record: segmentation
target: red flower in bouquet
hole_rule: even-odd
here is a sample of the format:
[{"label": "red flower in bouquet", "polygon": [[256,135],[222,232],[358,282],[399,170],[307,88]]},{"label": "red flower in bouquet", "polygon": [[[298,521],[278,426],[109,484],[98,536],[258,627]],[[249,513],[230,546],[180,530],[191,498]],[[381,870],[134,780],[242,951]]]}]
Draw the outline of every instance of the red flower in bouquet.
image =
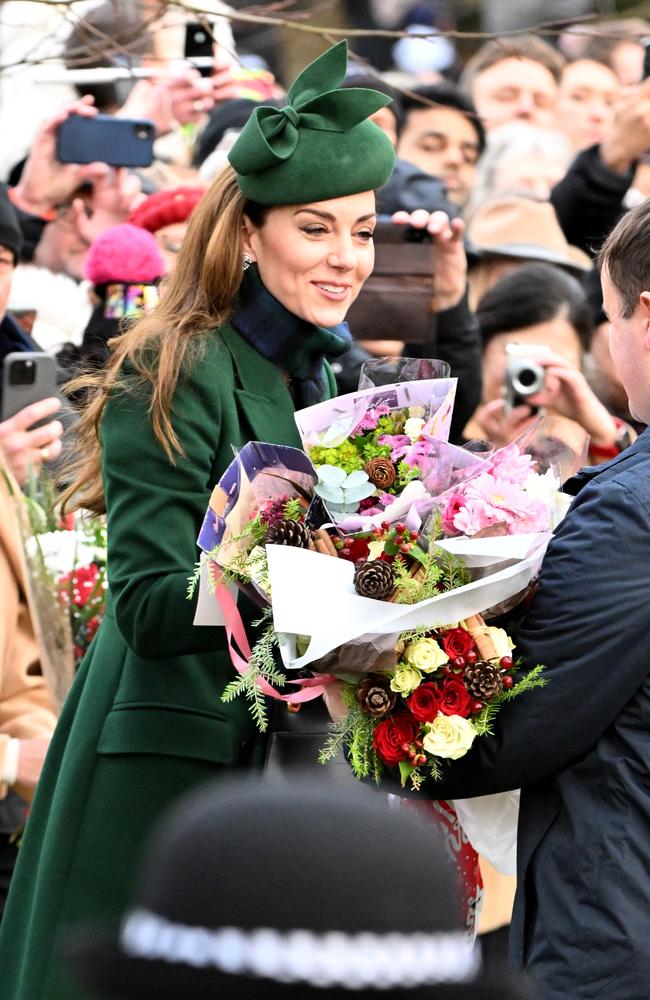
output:
[{"label": "red flower in bouquet", "polygon": [[471,651],[475,650],[475,643],[472,637],[468,631],[462,627],[458,627],[447,630],[440,637],[440,642],[445,652],[451,661],[457,657],[464,657]]},{"label": "red flower in bouquet", "polygon": [[373,734],[373,744],[374,748],[383,761],[390,766],[408,759],[410,745],[418,737],[420,726],[414,717],[405,713],[382,720],[376,727]]},{"label": "red flower in bouquet", "polygon": [[429,722],[434,720],[442,706],[442,701],[441,692],[436,684],[430,682],[421,684],[410,696],[406,701],[408,707],[414,718],[421,722]]},{"label": "red flower in bouquet", "polygon": [[100,569],[94,562],[86,566],[81,566],[59,578],[58,583],[59,596],[65,604],[70,602],[79,607],[84,607],[91,598],[101,601],[103,600],[103,591],[97,594],[100,575]]},{"label": "red flower in bouquet", "polygon": [[369,543],[367,539],[363,538],[351,538],[344,538],[344,545],[340,548],[337,547],[339,557],[355,563],[359,561],[364,561],[368,559],[369,551]]},{"label": "red flower in bouquet", "polygon": [[444,714],[449,716],[456,715],[466,718],[470,715],[475,700],[467,689],[461,677],[447,677],[442,686],[440,705],[440,711]]}]

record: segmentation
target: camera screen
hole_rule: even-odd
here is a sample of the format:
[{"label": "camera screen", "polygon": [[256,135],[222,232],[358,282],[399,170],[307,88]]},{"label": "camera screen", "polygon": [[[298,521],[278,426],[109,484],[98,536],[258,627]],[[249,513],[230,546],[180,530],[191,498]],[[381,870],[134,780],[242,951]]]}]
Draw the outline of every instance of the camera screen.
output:
[{"label": "camera screen", "polygon": [[10,366],[8,379],[9,385],[18,386],[28,386],[34,384],[36,377],[36,363],[29,358],[24,360],[14,360]]}]

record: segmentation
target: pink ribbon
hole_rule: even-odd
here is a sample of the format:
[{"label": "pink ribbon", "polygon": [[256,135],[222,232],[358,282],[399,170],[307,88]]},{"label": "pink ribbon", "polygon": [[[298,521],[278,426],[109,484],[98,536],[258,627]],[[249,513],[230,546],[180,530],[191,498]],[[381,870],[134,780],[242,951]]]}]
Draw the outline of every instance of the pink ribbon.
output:
[{"label": "pink ribbon", "polygon": [[[213,562],[209,562],[209,574],[214,587],[216,598],[221,608],[224,617],[230,657],[233,664],[238,673],[244,675],[249,672],[252,653],[243,622],[234,597],[224,582],[222,573]],[[291,694],[283,695],[262,677],[258,678],[257,684],[262,694],[281,701],[291,703],[301,703],[313,700],[323,695],[328,684],[332,683],[336,678],[329,673],[315,677],[299,679],[290,681],[304,689]]]}]

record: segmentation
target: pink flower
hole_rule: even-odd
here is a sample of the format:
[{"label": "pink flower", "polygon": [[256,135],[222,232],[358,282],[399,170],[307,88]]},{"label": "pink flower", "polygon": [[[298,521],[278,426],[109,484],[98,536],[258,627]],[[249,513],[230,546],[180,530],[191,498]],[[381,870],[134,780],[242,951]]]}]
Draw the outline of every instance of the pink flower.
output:
[{"label": "pink flower", "polygon": [[455,518],[465,506],[465,498],[461,492],[456,492],[450,496],[442,513],[442,520],[441,527],[445,534],[451,535],[455,535],[459,533],[459,529],[455,526]]},{"label": "pink flower", "polygon": [[528,454],[522,454],[516,444],[510,444],[499,450],[493,456],[490,472],[496,478],[523,485],[535,464],[535,460]]},{"label": "pink flower", "polygon": [[384,434],[377,438],[378,445],[387,445],[391,447],[391,461],[395,463],[403,458],[411,445],[411,439],[406,435],[396,435]]},{"label": "pink flower", "polygon": [[470,536],[474,535],[479,531],[505,520],[503,511],[495,511],[480,500],[468,498],[466,504],[454,518],[453,525],[457,532]]},{"label": "pink flower", "polygon": [[527,508],[516,521],[509,525],[509,534],[518,534],[540,532],[550,530],[550,511],[546,504],[541,501],[533,499],[529,499]]},{"label": "pink flower", "polygon": [[390,413],[390,409],[386,404],[382,404],[374,408],[369,408],[366,412],[363,417],[353,430],[351,436],[359,435],[367,431],[371,431],[375,430],[380,417]]}]

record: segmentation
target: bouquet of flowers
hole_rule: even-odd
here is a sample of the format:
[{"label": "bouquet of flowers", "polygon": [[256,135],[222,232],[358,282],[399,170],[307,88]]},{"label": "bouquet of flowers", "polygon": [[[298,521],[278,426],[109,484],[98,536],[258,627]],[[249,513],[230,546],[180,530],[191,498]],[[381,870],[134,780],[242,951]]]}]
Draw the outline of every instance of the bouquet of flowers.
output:
[{"label": "bouquet of flowers", "polygon": [[21,499],[26,506],[26,516],[20,517],[28,585],[36,615],[35,625],[46,661],[45,668],[55,697],[61,705],[73,680],[76,670],[98,628],[105,609],[106,579],[106,532],[104,519],[98,518],[83,518],[72,515],[62,518],[59,511],[56,487],[52,479],[42,474],[30,478]]},{"label": "bouquet of flowers", "polygon": [[[341,680],[349,711],[345,720],[335,726],[320,759],[325,762],[346,745],[355,775],[380,780],[384,766],[399,766],[403,782],[418,788],[427,774],[438,777],[442,761],[465,755],[476,737],[489,733],[501,704],[544,683],[541,664],[517,680],[512,642],[504,631],[485,624],[481,613],[518,599],[535,577],[560,509],[555,474],[537,471],[531,456],[515,444],[484,459],[421,432],[440,412],[440,407],[415,416],[410,408],[429,398],[447,399],[446,390],[415,382],[370,388],[295,414],[306,451],[254,442],[241,451],[214,492],[199,540],[203,555],[199,607],[206,607],[211,591],[214,613],[204,623],[225,625],[238,676],[227,688],[224,699],[246,694],[262,729],[265,725],[264,695],[297,704],[320,695],[334,679]],[[250,649],[230,586],[249,590],[266,608],[262,638]],[[380,487],[368,477],[378,459],[386,474]],[[298,691],[284,693],[288,676],[299,671]],[[421,494],[403,503],[405,491],[416,481]],[[409,464],[418,444],[427,452]]]}]

